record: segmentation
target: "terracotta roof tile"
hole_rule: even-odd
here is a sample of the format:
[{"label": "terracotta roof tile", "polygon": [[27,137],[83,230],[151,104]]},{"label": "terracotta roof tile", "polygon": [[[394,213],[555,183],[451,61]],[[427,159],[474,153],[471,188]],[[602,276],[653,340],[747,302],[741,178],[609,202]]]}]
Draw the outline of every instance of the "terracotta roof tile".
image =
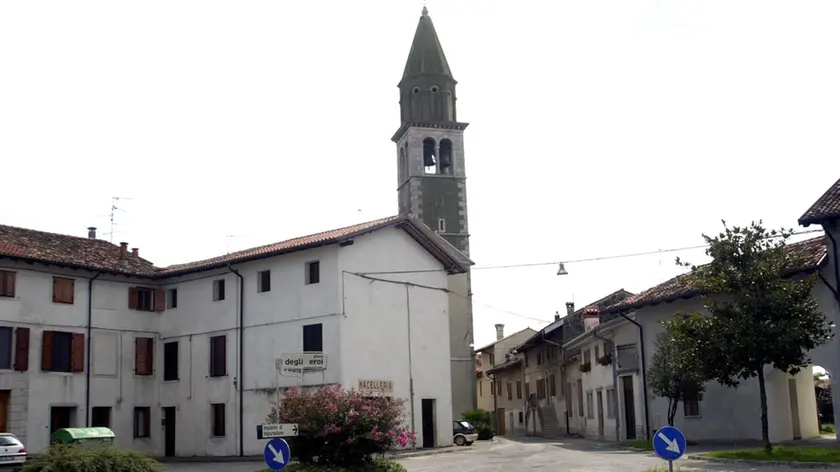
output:
[{"label": "terracotta roof tile", "polygon": [[0,225],[0,256],[30,260],[46,263],[98,270],[130,275],[151,276],[156,270],[152,263],[144,259],[127,254],[124,258],[120,259],[121,247],[105,241],[46,232],[4,225]]},{"label": "terracotta roof tile", "polygon": [[162,278],[210,269],[324,245],[335,244],[347,239],[390,226],[401,228],[442,262],[447,269],[461,272],[474,263],[464,255],[420,222],[407,216],[393,216],[266,245],[204,260],[160,268],[145,259],[128,254],[121,259],[121,248],[106,241],[0,225],[0,256],[127,275]]},{"label": "terracotta roof tile", "polygon": [[814,223],[819,223],[826,220],[836,219],[840,219],[840,178],[801,216],[798,221],[800,225],[807,226]]},{"label": "terracotta roof tile", "polygon": [[[628,297],[620,302],[610,306],[604,311],[610,313],[640,308],[644,306],[673,301],[683,298],[690,298],[701,294],[700,291],[691,287],[690,274],[682,274],[633,296]],[[825,236],[788,244],[786,248],[792,251],[797,251],[805,257],[803,267],[797,269],[797,271],[809,270],[817,267],[823,259],[826,253]]]},{"label": "terracotta roof tile", "polygon": [[491,368],[486,371],[487,374],[491,374],[503,371],[517,366],[521,364],[521,359],[517,357],[509,360],[499,365],[495,366]]}]

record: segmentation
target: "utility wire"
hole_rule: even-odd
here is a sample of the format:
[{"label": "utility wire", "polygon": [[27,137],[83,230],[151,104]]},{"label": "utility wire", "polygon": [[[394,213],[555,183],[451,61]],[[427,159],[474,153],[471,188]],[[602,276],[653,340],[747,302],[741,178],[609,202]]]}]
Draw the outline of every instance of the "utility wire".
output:
[{"label": "utility wire", "polygon": [[[579,259],[542,262],[477,267],[470,268],[471,271],[482,270],[505,269],[546,266],[575,263],[591,262],[643,256],[707,248],[708,244],[700,245],[639,252]],[[445,269],[427,269],[423,270],[388,271],[380,272],[366,272],[363,274],[375,275],[398,274],[408,274],[430,272],[439,272],[447,270]],[[822,229],[796,231],[791,235],[799,235],[823,232]]]}]

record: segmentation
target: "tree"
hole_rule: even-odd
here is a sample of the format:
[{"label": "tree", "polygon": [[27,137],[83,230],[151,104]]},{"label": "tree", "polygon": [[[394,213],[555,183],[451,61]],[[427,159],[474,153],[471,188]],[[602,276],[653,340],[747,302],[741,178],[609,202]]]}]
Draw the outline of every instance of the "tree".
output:
[{"label": "tree", "polygon": [[678,265],[691,267],[691,273],[686,279],[691,288],[703,293],[704,306],[711,316],[704,330],[683,333],[686,337],[695,339],[704,350],[705,375],[723,385],[737,388],[741,380],[757,377],[760,397],[762,436],[768,455],[773,451],[769,438],[765,367],[769,365],[793,376],[810,363],[808,352],[825,342],[831,335],[830,321],[820,312],[817,302],[810,295],[816,275],[803,276],[796,273],[808,265],[805,253],[786,243],[792,234],[790,230],[766,230],[760,221],[747,227],[729,227],[724,220],[724,231],[713,237],[702,235],[709,246],[705,253],[713,259],[711,263],[697,267],[677,260]]},{"label": "tree", "polygon": [[655,342],[656,348],[647,375],[648,385],[654,395],[668,399],[667,424],[673,426],[679,403],[688,398],[694,398],[701,401],[707,379],[704,355],[707,350],[693,333],[706,331],[709,319],[704,317],[676,315],[673,319],[664,321],[666,331],[658,335]]}]

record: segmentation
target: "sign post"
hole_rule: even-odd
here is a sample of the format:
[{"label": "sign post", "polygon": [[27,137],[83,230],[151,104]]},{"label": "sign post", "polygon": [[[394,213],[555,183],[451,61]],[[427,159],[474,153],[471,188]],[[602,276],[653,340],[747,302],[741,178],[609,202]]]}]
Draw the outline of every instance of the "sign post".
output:
[{"label": "sign post", "polygon": [[654,451],[659,457],[668,462],[669,472],[673,472],[673,462],[681,457],[685,454],[687,442],[683,433],[673,426],[664,426],[657,431],[653,437],[652,444]]},{"label": "sign post", "polygon": [[290,448],[287,442],[281,438],[277,438],[269,440],[264,449],[264,459],[267,467],[273,470],[278,471],[282,470],[289,465],[290,459],[291,459]]}]

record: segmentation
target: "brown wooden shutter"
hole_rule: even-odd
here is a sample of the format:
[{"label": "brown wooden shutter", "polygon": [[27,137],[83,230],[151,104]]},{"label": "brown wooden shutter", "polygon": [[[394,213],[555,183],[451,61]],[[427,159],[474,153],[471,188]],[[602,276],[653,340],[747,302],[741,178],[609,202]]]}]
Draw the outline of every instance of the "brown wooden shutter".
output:
[{"label": "brown wooden shutter", "polygon": [[30,328],[20,327],[15,329],[15,347],[14,370],[21,372],[28,371],[30,340]]},{"label": "brown wooden shutter", "polygon": [[166,304],[165,299],[166,292],[162,289],[156,289],[154,292],[154,299],[153,303],[154,307],[154,311],[159,312],[164,312]]},{"label": "brown wooden shutter", "polygon": [[52,369],[53,334],[51,331],[43,331],[42,336],[41,370],[45,371],[51,371]]},{"label": "brown wooden shutter", "polygon": [[72,333],[71,346],[71,372],[84,372],[85,350],[85,335],[82,333]]},{"label": "brown wooden shutter", "polygon": [[142,375],[146,375],[146,345],[143,338],[137,337],[135,339],[135,374]]},{"label": "brown wooden shutter", "polygon": [[0,271],[0,296],[11,297],[15,297],[15,287],[16,273],[14,272]]},{"label": "brown wooden shutter", "polygon": [[144,437],[151,437],[151,408],[146,408],[143,415],[144,433]]},{"label": "brown wooden shutter", "polygon": [[521,381],[517,381],[516,385],[517,395],[517,399],[521,399],[522,397],[522,385]]},{"label": "brown wooden shutter", "polygon": [[512,385],[509,381],[507,384],[507,398],[508,400],[512,400]]},{"label": "brown wooden shutter", "polygon": [[529,382],[526,382],[525,385],[525,393],[526,397],[529,397],[530,395],[530,386]]},{"label": "brown wooden shutter", "polygon": [[226,344],[227,336],[220,336],[220,340],[217,355],[220,368],[219,372],[223,375],[227,374],[226,364],[227,358],[227,348]]},{"label": "brown wooden shutter", "polygon": [[139,303],[139,292],[137,287],[129,287],[128,308],[131,309],[138,309]]},{"label": "brown wooden shutter", "polygon": [[552,396],[556,396],[556,378],[554,374],[551,374],[549,378],[550,388],[550,395]]},{"label": "brown wooden shutter", "polygon": [[75,296],[75,279],[64,279],[63,284],[62,282],[63,288],[63,299],[66,303],[73,304]]}]

